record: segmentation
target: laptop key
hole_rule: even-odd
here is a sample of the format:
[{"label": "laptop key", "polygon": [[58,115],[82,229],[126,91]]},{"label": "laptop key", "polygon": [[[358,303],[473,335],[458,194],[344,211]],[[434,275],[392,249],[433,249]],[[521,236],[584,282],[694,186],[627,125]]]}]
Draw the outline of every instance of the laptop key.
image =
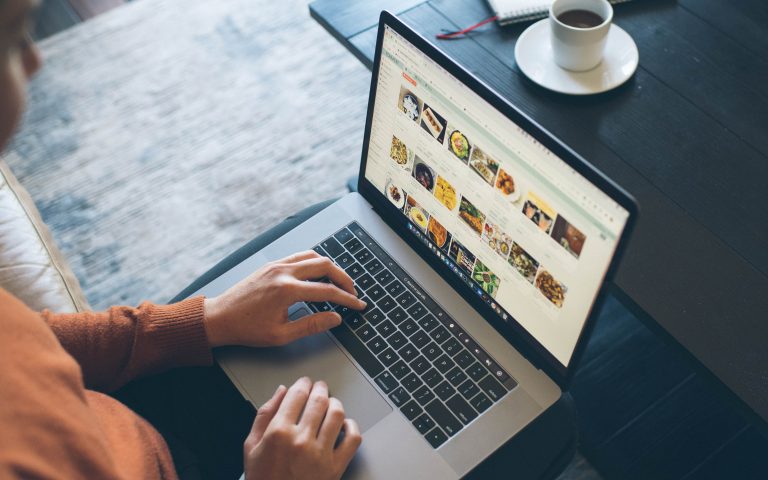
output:
[{"label": "laptop key", "polygon": [[497,401],[507,393],[506,389],[498,382],[491,376],[487,376],[478,383],[478,385],[494,402]]},{"label": "laptop key", "polygon": [[386,338],[393,334],[393,333],[397,331],[395,325],[389,320],[385,320],[375,327],[378,333],[382,335],[382,337]]},{"label": "laptop key", "polygon": [[450,334],[446,328],[442,326],[439,326],[431,332],[430,331],[430,335],[439,345],[446,341],[450,338],[452,338]]},{"label": "laptop key", "polygon": [[465,399],[469,400],[473,398],[480,390],[475,383],[468,379],[460,385],[459,384],[458,390]]},{"label": "laptop key", "polygon": [[352,255],[347,252],[344,252],[335,259],[336,264],[342,268],[345,268],[355,263],[355,259]]},{"label": "laptop key", "polygon": [[424,410],[418,404],[415,400],[411,400],[401,407],[400,408],[401,412],[405,415],[408,420],[414,420],[418,416],[422,414]]},{"label": "laptop key", "polygon": [[479,412],[481,413],[488,409],[492,404],[491,400],[481,392],[476,396],[470,400],[470,404]]},{"label": "laptop key", "polygon": [[407,362],[409,362],[416,358],[419,354],[419,352],[414,346],[409,343],[399,350],[399,353],[403,359]]},{"label": "laptop key", "polygon": [[445,442],[448,438],[439,428],[435,427],[435,428],[425,435],[425,437],[432,447],[436,449]]},{"label": "laptop key", "polygon": [[320,245],[333,259],[345,252],[344,247],[335,239],[331,237],[322,242]]},{"label": "laptop key", "polygon": [[345,247],[353,254],[357,252],[361,249],[363,248],[363,244],[358,239],[354,238],[345,244]]},{"label": "laptop key", "polygon": [[395,364],[390,367],[390,371],[392,372],[395,377],[401,380],[412,371],[410,368],[402,359],[396,362]]},{"label": "laptop key", "polygon": [[407,310],[410,315],[415,319],[419,319],[427,313],[426,308],[420,303],[415,303]]},{"label": "laptop key", "polygon": [[365,319],[373,325],[377,325],[382,322],[387,318],[382,311],[377,308],[374,308],[364,314]]},{"label": "laptop key", "polygon": [[422,353],[431,361],[435,361],[439,356],[443,354],[443,352],[437,344],[432,342],[422,349]]},{"label": "laptop key", "polygon": [[370,288],[376,285],[376,283],[373,278],[369,274],[365,273],[359,277],[355,282],[356,286],[361,290],[366,291]]},{"label": "laptop key", "polygon": [[358,335],[363,342],[367,342],[375,336],[376,336],[375,331],[370,324],[366,323],[361,327],[354,332]]},{"label": "laptop key", "polygon": [[431,341],[430,337],[423,331],[419,330],[410,337],[410,339],[417,348],[422,348]]},{"label": "laptop key", "polygon": [[357,260],[361,265],[365,265],[368,262],[374,258],[372,253],[366,248],[362,248],[357,251],[354,255]]},{"label": "laptop key", "polygon": [[412,423],[417,430],[423,435],[435,427],[435,423],[427,414],[423,414],[414,420]]},{"label": "laptop key", "polygon": [[349,230],[345,227],[335,234],[334,233],[334,238],[342,244],[343,244],[354,238],[354,236],[350,230]]},{"label": "laptop key", "polygon": [[375,302],[381,299],[386,293],[383,287],[377,284],[375,284],[369,288],[366,292],[367,296],[368,296]]},{"label": "laptop key", "polygon": [[418,323],[426,332],[429,332],[439,325],[439,323],[433,315],[429,314],[419,320]]},{"label": "laptop key", "polygon": [[402,384],[409,392],[413,392],[422,387],[423,383],[419,377],[415,373],[411,373],[402,379]]},{"label": "laptop key", "polygon": [[415,296],[407,291],[400,295],[397,299],[398,304],[404,308],[407,309],[413,305],[417,301]]},{"label": "laptop key", "polygon": [[489,372],[477,362],[474,362],[471,366],[465,370],[473,380],[477,382],[483,378]]},{"label": "laptop key", "polygon": [[400,359],[392,348],[387,348],[382,352],[378,355],[378,359],[386,366],[388,367]]},{"label": "laptop key", "polygon": [[377,306],[381,308],[386,314],[397,306],[396,302],[389,296],[387,295],[377,302]]},{"label": "laptop key", "polygon": [[470,353],[466,350],[462,350],[454,356],[454,360],[456,361],[458,365],[465,369],[474,362],[474,359]]},{"label": "laptop key", "polygon": [[433,388],[443,380],[442,375],[433,367],[432,367],[421,375],[421,377],[427,385]]},{"label": "laptop key", "polygon": [[387,339],[391,346],[396,350],[398,350],[404,346],[408,341],[401,331],[397,331]]},{"label": "laptop key", "polygon": [[355,264],[351,265],[344,269],[347,274],[354,280],[361,276],[364,272],[364,270],[361,265],[357,264],[359,263],[353,263]]},{"label": "laptop key", "polygon": [[450,356],[456,355],[462,348],[461,344],[454,338],[450,338],[449,340],[442,344],[442,347],[446,353]]},{"label": "laptop key", "polygon": [[388,347],[386,343],[380,336],[376,335],[366,343],[368,347],[374,354],[378,354]]},{"label": "laptop key", "polygon": [[322,256],[328,257],[330,256],[320,245],[316,245],[313,249],[315,252]]},{"label": "laptop key", "polygon": [[411,399],[411,397],[402,386],[399,386],[389,394],[389,397],[398,408],[403,405]]},{"label": "laptop key", "polygon": [[387,292],[394,298],[396,298],[405,291],[405,288],[401,282],[397,281],[393,281],[388,285],[386,287]]},{"label": "laptop key", "polygon": [[440,399],[444,401],[453,396],[456,392],[452,385],[447,381],[443,381],[435,387],[435,392]]},{"label": "laptop key", "polygon": [[362,316],[356,313],[342,318],[344,318],[344,323],[348,325],[352,330],[355,330],[361,326],[366,323]]},{"label": "laptop key", "polygon": [[459,395],[452,396],[452,398],[445,402],[449,410],[466,425],[479,416],[476,411]]},{"label": "laptop key", "polygon": [[373,378],[380,374],[384,370],[384,366],[376,358],[345,324],[343,324],[331,329],[331,332],[334,336],[346,349],[369,376]]},{"label": "laptop key", "polygon": [[432,402],[425,406],[425,410],[444,431],[447,435],[452,436],[456,434],[462,427],[461,422],[444,406],[440,400],[435,399]]},{"label": "laptop key", "polygon": [[316,312],[325,312],[333,310],[333,306],[332,308],[331,305],[326,302],[310,302],[309,304],[310,308]]},{"label": "laptop key", "polygon": [[419,328],[413,320],[409,318],[409,319],[397,326],[405,335],[409,337],[418,331],[419,331]]},{"label": "laptop key", "polygon": [[411,368],[419,375],[425,372],[429,368],[430,364],[424,356],[420,355],[410,363]]},{"label": "laptop key", "polygon": [[424,406],[435,398],[435,394],[426,386],[424,385],[413,393],[414,398],[420,405]]},{"label": "laptop key", "polygon": [[467,380],[467,376],[464,372],[460,367],[456,366],[447,373],[446,372],[446,377],[452,385],[457,386]]},{"label": "laptop key", "polygon": [[385,393],[389,393],[399,385],[397,381],[392,374],[387,371],[385,371],[375,378],[375,382]]},{"label": "laptop key", "polygon": [[367,271],[373,275],[374,275],[380,271],[384,268],[383,264],[377,259],[374,258],[374,259],[365,264],[364,267]]},{"label": "laptop key", "polygon": [[396,307],[396,308],[389,312],[388,316],[395,324],[399,324],[409,318],[406,312],[400,307]]},{"label": "laptop key", "polygon": [[388,270],[384,269],[374,275],[375,279],[382,285],[386,287],[395,277]]},{"label": "laptop key", "polygon": [[455,366],[455,361],[454,363],[448,355],[444,354],[434,362],[435,367],[442,373],[444,374],[450,370]]}]

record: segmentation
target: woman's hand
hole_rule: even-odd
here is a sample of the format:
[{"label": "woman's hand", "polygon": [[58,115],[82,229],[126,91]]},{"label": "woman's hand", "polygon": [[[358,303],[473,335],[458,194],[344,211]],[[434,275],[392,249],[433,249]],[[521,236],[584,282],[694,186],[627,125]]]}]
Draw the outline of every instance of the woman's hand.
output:
[{"label": "woman's hand", "polygon": [[[324,382],[312,383],[307,377],[299,379],[290,389],[280,386],[271,399],[259,408],[251,431],[244,445],[245,479],[300,479],[335,480],[341,477],[362,441],[358,426],[355,421],[346,418],[341,402],[337,399],[328,397],[328,388]],[[343,439],[336,445],[337,438],[343,429]]]},{"label": "woman's hand", "polygon": [[[365,303],[357,298],[352,279],[329,259],[310,250],[267,264],[219,296],[204,300],[205,326],[210,344],[214,347],[227,345],[270,346],[284,345],[302,337],[318,333],[338,325],[341,320],[336,312],[322,312],[307,316],[295,321],[288,321],[288,306],[301,301],[325,301],[359,310],[365,308]],[[332,283],[308,281],[326,278]]]}]

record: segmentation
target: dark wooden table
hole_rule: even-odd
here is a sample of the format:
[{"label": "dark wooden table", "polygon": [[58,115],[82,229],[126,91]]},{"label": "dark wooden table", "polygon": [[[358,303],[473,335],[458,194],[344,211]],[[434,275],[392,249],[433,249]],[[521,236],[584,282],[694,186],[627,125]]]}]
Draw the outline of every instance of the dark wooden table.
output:
[{"label": "dark wooden table", "polygon": [[516,66],[513,52],[517,38],[530,23],[506,27],[490,24],[467,38],[445,41],[433,39],[442,29],[455,30],[475,23],[493,14],[484,0],[318,0],[310,6],[311,15],[366,65],[372,66],[379,11],[385,8],[393,12],[636,196],[641,208],[640,219],[616,278],[615,294],[650,326],[681,345],[706,375],[710,374],[762,429],[768,421],[768,186],[768,6],[763,0],[640,0],[615,7],[615,22],[633,37],[640,51],[640,66],[631,81],[614,91],[582,99],[551,93],[528,80]]}]

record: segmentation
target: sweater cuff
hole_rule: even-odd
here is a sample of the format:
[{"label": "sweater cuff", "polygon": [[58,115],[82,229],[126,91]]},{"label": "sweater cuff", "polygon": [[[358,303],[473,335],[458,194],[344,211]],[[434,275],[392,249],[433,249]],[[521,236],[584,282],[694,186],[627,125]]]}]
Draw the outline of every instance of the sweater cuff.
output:
[{"label": "sweater cuff", "polygon": [[212,364],[213,360],[210,346],[204,324],[204,296],[197,296],[169,305],[152,305],[149,315],[151,327],[156,344],[165,355],[168,360],[166,364],[169,368],[188,366],[202,366]]}]

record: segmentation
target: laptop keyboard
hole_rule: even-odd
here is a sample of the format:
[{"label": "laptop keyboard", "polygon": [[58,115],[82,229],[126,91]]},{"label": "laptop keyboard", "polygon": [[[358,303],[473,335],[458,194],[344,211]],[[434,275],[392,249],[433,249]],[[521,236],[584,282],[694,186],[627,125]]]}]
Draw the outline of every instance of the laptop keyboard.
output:
[{"label": "laptop keyboard", "polygon": [[437,448],[471,422],[517,385],[516,381],[502,368],[411,279],[355,221],[314,247],[315,252],[332,259],[352,277],[360,297],[369,305],[361,312],[323,302],[307,303],[315,312],[334,310],[342,316],[343,323],[330,331],[392,402],[433,447]]}]

